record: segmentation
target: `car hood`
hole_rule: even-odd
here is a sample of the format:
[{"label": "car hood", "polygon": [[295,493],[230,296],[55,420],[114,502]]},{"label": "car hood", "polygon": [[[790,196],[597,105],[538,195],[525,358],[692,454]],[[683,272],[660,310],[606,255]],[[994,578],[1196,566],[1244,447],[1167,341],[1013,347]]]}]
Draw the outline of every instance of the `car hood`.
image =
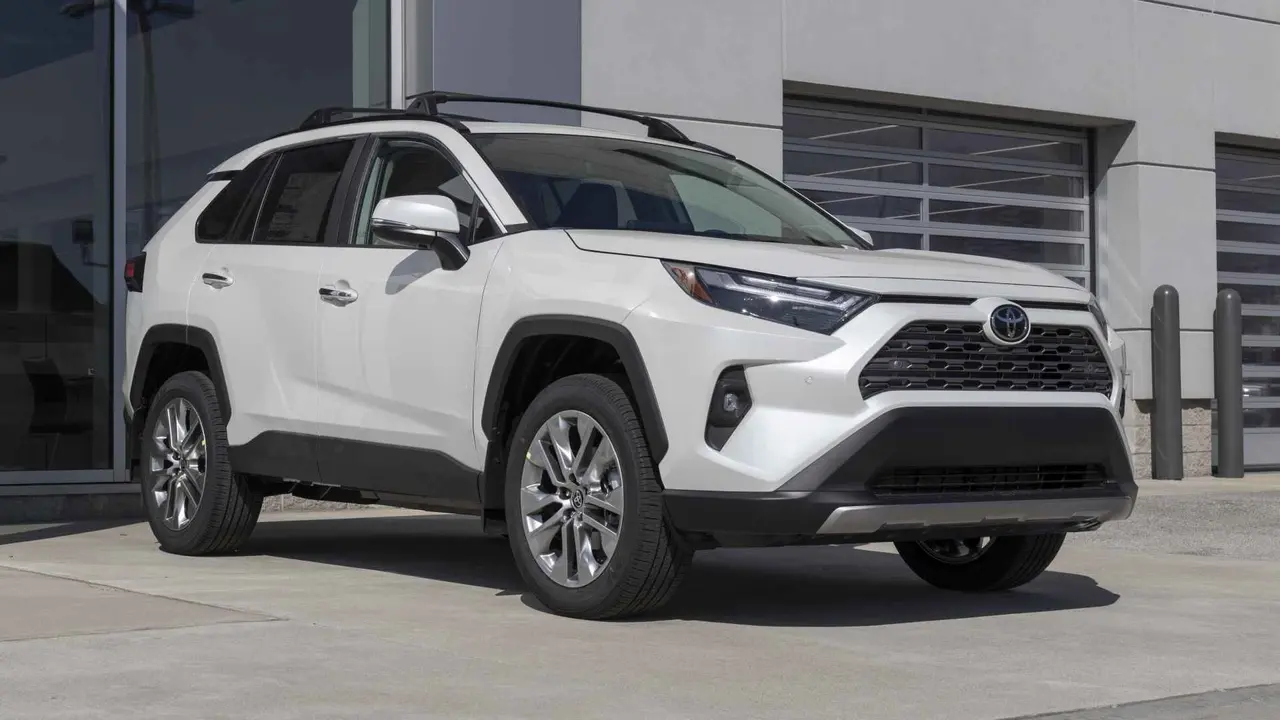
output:
[{"label": "car hood", "polygon": [[[620,230],[574,230],[568,231],[574,243],[582,250],[688,262],[763,273],[784,277],[820,279],[829,284],[846,285],[876,292],[896,291],[917,294],[974,294],[1019,295],[1075,301],[1087,301],[1088,292],[1072,281],[1040,267],[1012,261],[960,254],[894,249],[871,250],[746,241]],[[974,286],[949,290],[944,287],[952,283]]]}]

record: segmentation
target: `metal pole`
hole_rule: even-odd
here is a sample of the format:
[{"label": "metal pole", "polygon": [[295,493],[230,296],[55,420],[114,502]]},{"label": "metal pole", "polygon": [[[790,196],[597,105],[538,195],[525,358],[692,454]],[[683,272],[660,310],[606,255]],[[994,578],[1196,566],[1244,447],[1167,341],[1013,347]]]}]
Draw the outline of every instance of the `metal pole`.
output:
[{"label": "metal pole", "polygon": [[1244,474],[1243,420],[1242,323],[1241,298],[1236,290],[1226,289],[1218,293],[1214,319],[1214,362],[1215,396],[1217,407],[1217,477],[1242,478]]},{"label": "metal pole", "polygon": [[1181,402],[1180,326],[1178,291],[1170,285],[1161,285],[1154,293],[1151,314],[1151,350],[1153,409],[1151,421],[1152,478],[1179,480],[1183,477]]}]

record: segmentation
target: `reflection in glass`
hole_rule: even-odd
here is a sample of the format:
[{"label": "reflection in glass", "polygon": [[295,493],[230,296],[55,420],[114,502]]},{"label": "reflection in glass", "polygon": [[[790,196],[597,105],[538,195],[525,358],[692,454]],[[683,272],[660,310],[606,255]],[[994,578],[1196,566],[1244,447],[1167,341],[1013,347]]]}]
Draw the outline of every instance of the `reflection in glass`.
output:
[{"label": "reflection in glass", "polygon": [[389,107],[389,0],[281,0],[230,3],[225,0],[184,0],[180,2],[130,3],[128,34],[128,102],[129,122],[126,233],[128,254],[134,254],[203,183],[208,171],[235,153],[274,134],[296,127],[312,110],[327,106]]},{"label": "reflection in glass", "polygon": [[1216,174],[1219,182],[1226,182],[1237,184],[1280,189],[1280,161],[1272,159],[1256,158],[1247,159],[1235,157],[1219,156],[1217,160]]},{"label": "reflection in glass", "polygon": [[930,168],[929,185],[949,188],[982,190],[996,192],[1080,198],[1084,197],[1084,182],[1082,178],[1035,172],[1023,172],[998,169],[932,164]]},{"label": "reflection in glass", "polygon": [[1219,290],[1234,289],[1240,294],[1242,305],[1280,305],[1280,286],[1272,285],[1257,285],[1223,284],[1219,286]]},{"label": "reflection in glass", "polygon": [[1280,214],[1280,194],[1247,192],[1219,189],[1217,193],[1217,205],[1219,211],[1243,212],[1269,214]]},{"label": "reflection in glass", "polygon": [[923,177],[922,167],[920,163],[903,161],[789,150],[785,152],[784,164],[788,174],[826,178],[920,185]]},{"label": "reflection in glass", "polygon": [[1084,211],[1017,206],[991,202],[974,202],[939,200],[930,200],[929,220],[941,222],[1077,232],[1083,229],[1085,220]]},{"label": "reflection in glass", "polygon": [[1083,164],[1083,144],[1063,141],[1034,139],[992,133],[938,129],[929,129],[928,146],[930,150],[975,156],[982,156],[993,160],[1010,159],[1078,165]]},{"label": "reflection in glass", "polygon": [[1218,252],[1217,259],[1219,272],[1274,274],[1280,274],[1280,256],[1276,255],[1254,254],[1227,252]]},{"label": "reflection in glass", "polygon": [[783,133],[786,138],[824,143],[888,147],[904,149],[919,149],[921,145],[921,128],[889,122],[871,122],[839,117],[818,116],[785,111],[783,118]]},{"label": "reflection in glass", "polygon": [[930,240],[930,250],[945,252],[990,256],[1030,263],[1065,265],[1079,265],[1084,263],[1084,245],[1072,243],[1038,242],[1026,240],[1019,240],[931,235]]},{"label": "reflection in glass", "polygon": [[1257,224],[1231,221],[1218,221],[1217,226],[1218,241],[1246,242],[1257,243],[1280,244],[1280,225]]},{"label": "reflection in glass", "polygon": [[922,246],[922,235],[913,233],[904,233],[871,231],[875,249],[912,249],[919,250]]},{"label": "reflection in glass", "polygon": [[110,125],[111,13],[55,2],[0,2],[0,35],[4,36],[0,62],[0,471],[84,470],[110,468],[112,371],[111,362],[110,186],[109,151]]},{"label": "reflection in glass", "polygon": [[801,190],[803,194],[834,215],[852,217],[909,220],[919,220],[922,201],[918,198],[911,198],[873,195],[857,192],[836,192],[813,190]]}]

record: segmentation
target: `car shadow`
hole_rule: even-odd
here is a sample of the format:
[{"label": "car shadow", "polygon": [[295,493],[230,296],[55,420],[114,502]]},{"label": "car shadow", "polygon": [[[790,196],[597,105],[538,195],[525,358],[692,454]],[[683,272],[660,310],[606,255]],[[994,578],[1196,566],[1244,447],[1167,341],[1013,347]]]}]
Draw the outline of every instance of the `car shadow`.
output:
[{"label": "car shadow", "polygon": [[[723,549],[700,552],[680,591],[666,609],[635,622],[677,620],[780,627],[858,627],[1084,609],[1112,605],[1120,597],[1083,575],[1049,571],[1025,587],[1004,593],[968,594],[936,590],[917,578],[895,554],[840,545],[757,549]],[[391,573],[493,589],[501,595],[518,595],[526,606],[546,611],[525,587],[513,563],[506,540],[480,534],[476,519],[443,515],[297,520],[262,523],[242,552]]]}]

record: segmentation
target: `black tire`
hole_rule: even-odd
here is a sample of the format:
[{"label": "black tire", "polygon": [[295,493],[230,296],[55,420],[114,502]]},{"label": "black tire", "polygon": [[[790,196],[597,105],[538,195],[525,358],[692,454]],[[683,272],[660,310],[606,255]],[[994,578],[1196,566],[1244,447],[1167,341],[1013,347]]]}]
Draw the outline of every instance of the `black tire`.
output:
[{"label": "black tire", "polygon": [[[512,552],[523,580],[542,604],[556,614],[575,618],[599,620],[624,618],[658,610],[672,598],[691,563],[693,552],[684,545],[664,517],[661,485],[639,419],[627,394],[617,382],[599,375],[583,374],[564,378],[548,386],[536,397],[517,424],[508,453],[505,488],[506,519]],[[519,495],[525,456],[539,428],[555,414],[571,410],[582,412],[594,419],[612,439],[623,479],[623,508],[617,548],[598,578],[573,589],[558,584],[545,574],[533,558],[525,535]]]},{"label": "black tire", "polygon": [[[143,431],[140,450],[142,495],[150,526],[162,550],[179,555],[206,555],[230,553],[239,549],[252,533],[260,514],[263,498],[261,490],[245,476],[235,474],[230,464],[225,424],[213,382],[203,373],[191,371],[177,374],[165,382],[152,401]],[[193,406],[203,427],[206,447],[205,482],[201,499],[189,523],[180,529],[172,529],[165,524],[163,510],[158,506],[153,491],[157,478],[150,470],[152,458],[161,454],[152,440],[165,407],[176,398],[183,398]]]},{"label": "black tire", "polygon": [[974,560],[956,564],[944,562],[932,556],[915,542],[899,542],[895,545],[901,557],[915,574],[930,584],[943,589],[966,592],[991,592],[1009,590],[1030,582],[1046,570],[1058,553],[1066,536],[1062,533],[1022,536],[1009,536],[994,538],[990,546]]}]

